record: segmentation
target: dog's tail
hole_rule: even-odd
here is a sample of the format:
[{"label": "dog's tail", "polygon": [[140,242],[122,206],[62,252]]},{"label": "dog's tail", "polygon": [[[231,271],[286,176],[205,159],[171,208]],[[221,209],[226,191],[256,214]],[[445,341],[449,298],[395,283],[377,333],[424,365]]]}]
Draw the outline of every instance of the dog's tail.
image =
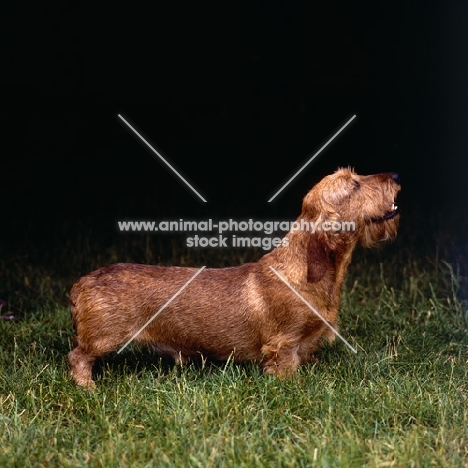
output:
[{"label": "dog's tail", "polygon": [[[76,289],[74,285],[73,287],[70,294],[69,301],[69,311],[72,324],[75,334],[77,333],[76,315],[75,310],[76,312]],[[76,340],[76,336],[74,340],[75,342]]]}]

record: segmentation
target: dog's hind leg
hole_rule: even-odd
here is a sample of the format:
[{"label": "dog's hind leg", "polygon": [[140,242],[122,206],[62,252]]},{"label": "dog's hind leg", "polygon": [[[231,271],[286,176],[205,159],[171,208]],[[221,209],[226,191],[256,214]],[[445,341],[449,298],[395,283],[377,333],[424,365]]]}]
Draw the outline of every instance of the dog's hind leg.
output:
[{"label": "dog's hind leg", "polygon": [[97,356],[87,353],[84,349],[78,346],[68,354],[68,358],[71,368],[71,374],[77,384],[90,389],[94,388],[95,384],[92,378],[92,367],[97,358]]}]

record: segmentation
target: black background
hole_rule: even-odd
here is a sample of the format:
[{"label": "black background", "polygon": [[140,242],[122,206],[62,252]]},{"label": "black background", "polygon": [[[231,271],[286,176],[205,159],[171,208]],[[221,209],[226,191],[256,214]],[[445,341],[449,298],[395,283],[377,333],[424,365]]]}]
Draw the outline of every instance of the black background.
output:
[{"label": "black background", "polygon": [[[198,2],[178,4],[92,6],[78,10],[61,3],[36,4],[28,9],[19,4],[5,5],[1,124],[3,136],[0,188],[3,211],[2,236],[6,242],[25,230],[38,233],[91,226],[104,231],[115,230],[117,219],[146,219],[228,217],[294,218],[299,214],[301,199],[314,183],[340,166],[352,166],[360,174],[393,171],[401,173],[403,188],[399,201],[403,213],[466,220],[468,152],[467,36],[468,6],[467,2],[339,2],[251,2],[244,5],[219,3],[216,7],[204,7]],[[119,112],[209,201],[204,204],[119,120]],[[358,117],[271,204],[266,201],[354,114]]]}]

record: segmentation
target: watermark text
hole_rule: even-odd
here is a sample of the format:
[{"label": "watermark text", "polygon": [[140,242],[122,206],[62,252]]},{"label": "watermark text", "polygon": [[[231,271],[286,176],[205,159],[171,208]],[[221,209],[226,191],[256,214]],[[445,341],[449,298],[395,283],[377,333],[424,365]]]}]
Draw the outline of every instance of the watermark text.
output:
[{"label": "watermark text", "polygon": [[[191,233],[198,233],[187,237],[186,243],[187,247],[255,247],[267,250],[281,246],[287,247],[289,243],[289,237],[271,237],[274,233],[286,232],[292,234],[297,231],[306,231],[313,234],[322,231],[329,232],[352,231],[356,230],[355,221],[312,221],[301,219],[294,221],[263,221],[250,219],[238,221],[233,219],[223,220],[215,220],[211,219],[199,221],[179,219],[179,220],[145,221],[118,221],[118,228],[120,232],[128,232]],[[232,233],[251,233],[247,236],[240,236]],[[216,233],[217,235],[209,237],[206,233]],[[259,233],[269,237],[258,237]]]}]

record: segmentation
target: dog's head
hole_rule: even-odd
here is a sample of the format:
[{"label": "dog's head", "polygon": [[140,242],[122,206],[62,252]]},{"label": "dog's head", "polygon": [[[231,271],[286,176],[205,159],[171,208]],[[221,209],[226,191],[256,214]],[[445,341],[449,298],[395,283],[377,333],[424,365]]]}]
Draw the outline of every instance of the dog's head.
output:
[{"label": "dog's head", "polygon": [[359,243],[365,247],[373,247],[384,241],[393,239],[397,233],[399,219],[398,208],[395,203],[396,197],[401,188],[398,174],[392,172],[366,176],[360,176],[350,169],[346,168],[337,170],[333,175],[327,176],[311,189],[304,199],[301,218],[314,223],[316,232],[310,234],[308,245],[308,282],[314,282],[319,281],[331,265],[336,255],[350,251],[349,247]]}]

